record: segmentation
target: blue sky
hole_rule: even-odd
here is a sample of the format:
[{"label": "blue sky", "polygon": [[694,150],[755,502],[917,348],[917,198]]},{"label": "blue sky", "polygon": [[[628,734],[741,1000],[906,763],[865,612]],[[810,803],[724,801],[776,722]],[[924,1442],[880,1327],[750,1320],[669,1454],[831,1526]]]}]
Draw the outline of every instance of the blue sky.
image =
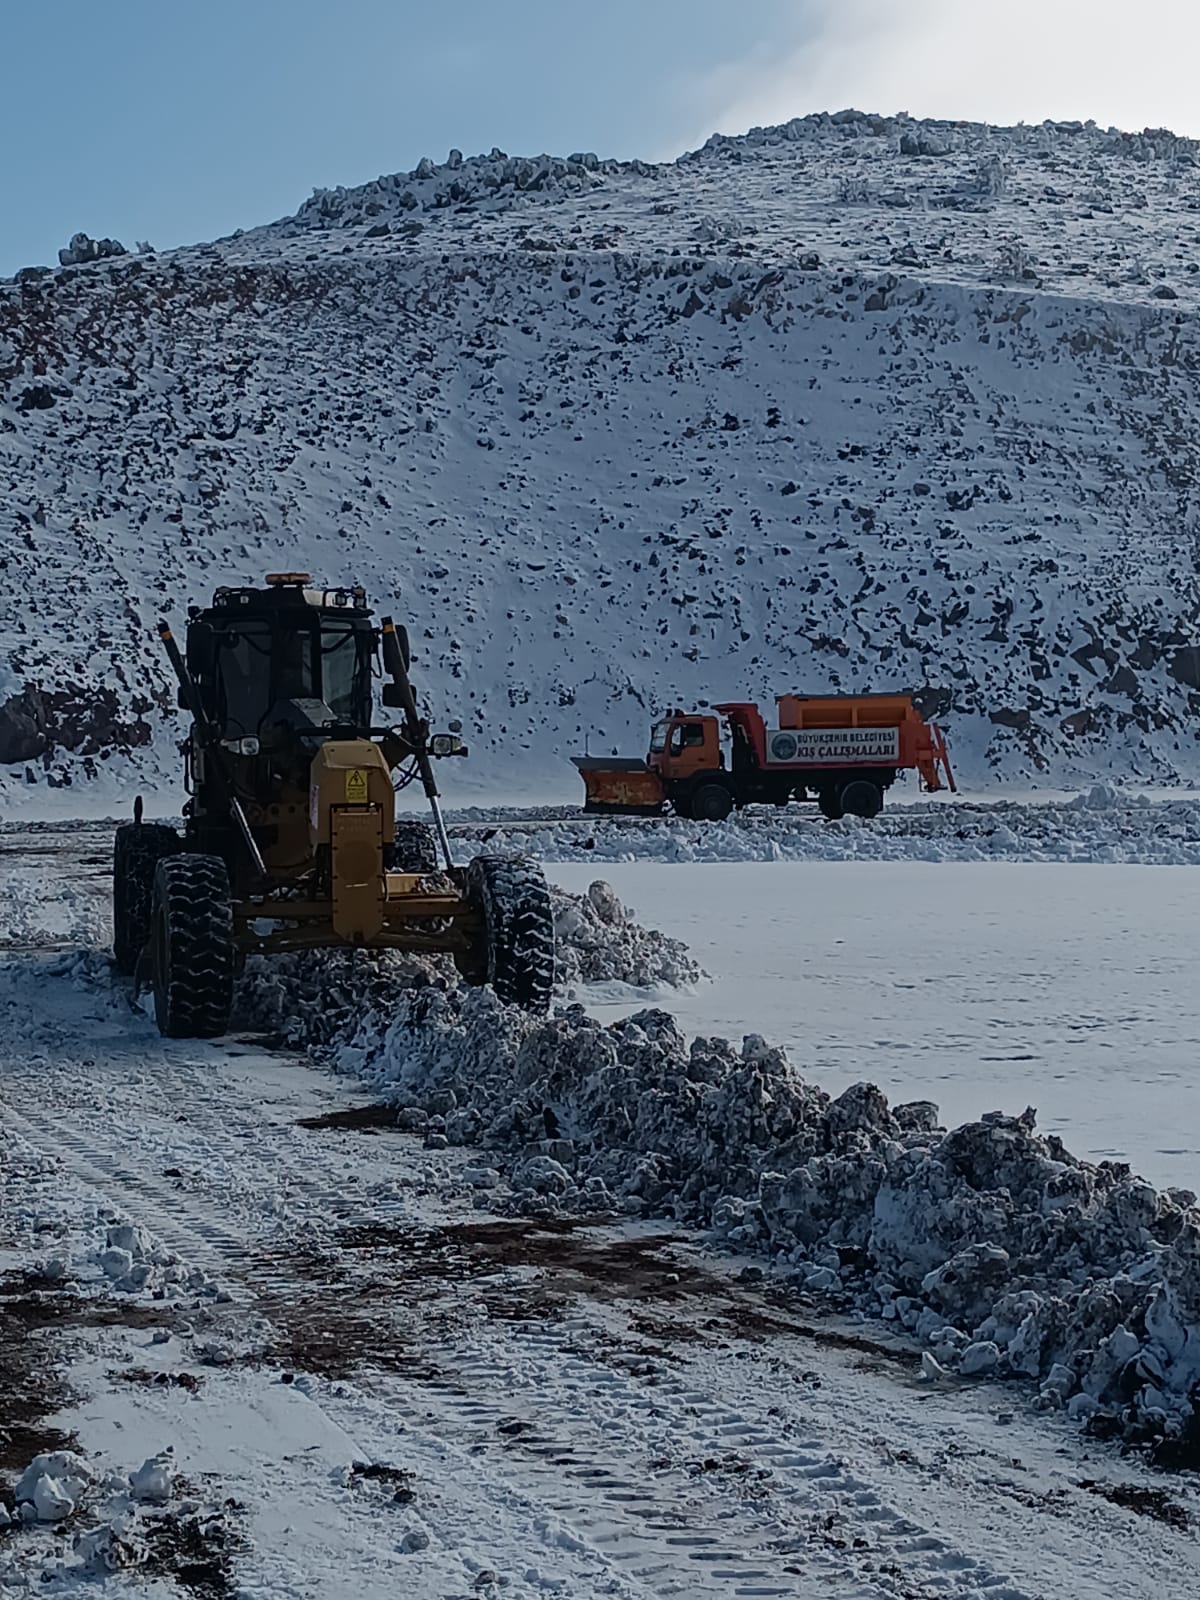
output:
[{"label": "blue sky", "polygon": [[0,273],[49,260],[74,230],[167,246],[258,224],[294,210],[315,186],[349,185],[413,165],[424,153],[441,160],[452,145],[471,153],[498,145],[513,153],[675,154],[707,124],[720,90],[709,83],[712,72],[776,38],[798,39],[808,7],[786,0],[753,0],[751,25],[724,0],[616,0],[570,5],[558,0],[456,0],[443,6],[398,0],[32,0],[3,7],[0,41],[0,98],[7,127],[0,212]]},{"label": "blue sky", "polygon": [[290,213],[315,186],[351,185],[458,147],[469,154],[498,145],[514,154],[596,152],[661,160],[701,142],[714,129],[730,132],[818,109],[859,108],[1012,122],[1057,115],[1200,134],[1192,65],[1200,52],[1200,7],[1192,0],[1139,0],[1137,28],[1120,0],[873,0],[451,0],[445,5],[399,0],[11,0],[0,9],[0,97],[6,134],[0,159],[0,275],[29,263],[51,262],[74,230],[165,246],[210,238]]}]

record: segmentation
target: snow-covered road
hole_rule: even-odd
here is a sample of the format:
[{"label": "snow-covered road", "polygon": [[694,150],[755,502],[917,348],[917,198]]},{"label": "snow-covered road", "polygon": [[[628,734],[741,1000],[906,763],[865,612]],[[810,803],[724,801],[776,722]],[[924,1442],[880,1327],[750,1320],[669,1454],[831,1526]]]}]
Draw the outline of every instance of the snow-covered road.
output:
[{"label": "snow-covered road", "polygon": [[[1000,1388],[920,1385],[913,1358],[883,1334],[841,1325],[658,1225],[576,1226],[497,1217],[476,1210],[462,1152],[428,1150],[402,1131],[331,1128],[327,1116],[357,1102],[351,1085],[244,1040],[219,1045],[163,1044],[109,987],[98,964],[24,955],[3,965],[4,1045],[0,1082],[5,1143],[60,1162],[6,1203],[6,1245],[19,1247],[35,1225],[72,1254],[72,1277],[87,1283],[90,1239],[116,1213],[212,1280],[186,1304],[125,1293],[157,1313],[158,1325],[79,1331],[83,1352],[70,1374],[84,1397],[58,1419],[97,1463],[126,1469],[169,1445],[192,1500],[222,1506],[230,1561],[226,1594],[269,1597],[507,1594],[697,1599],[775,1595],[1021,1600],[1183,1595],[1200,1582],[1200,1547],[1181,1531],[1114,1504],[1151,1480],[1099,1446],[1083,1446],[1063,1419],[1026,1416]],[[70,1550],[34,1533],[0,1543],[0,1570],[19,1592],[68,1592],[81,1573]],[[143,1592],[132,1572],[120,1592]]]},{"label": "snow-covered road", "polygon": [[[1083,1435],[1060,1411],[1035,1412],[1027,1386],[921,1380],[918,1350],[886,1324],[847,1320],[817,1298],[667,1222],[512,1213],[479,1151],[408,1133],[371,1109],[360,1084],[249,1034],[210,1045],[163,1041],[114,984],[95,944],[105,936],[107,833],[96,828],[0,839],[9,949],[0,955],[0,1363],[17,1378],[0,1401],[0,1487],[18,1474],[49,1427],[71,1433],[98,1476],[65,1528],[0,1532],[0,1582],[6,1592],[75,1594],[101,1574],[114,1594],[268,1600],[390,1596],[696,1600],[818,1594],[833,1600],[1179,1600],[1200,1588],[1200,1493],[1186,1476],[1166,1479]],[[687,941],[714,980],[667,1002],[688,1029],[783,1042],[804,1072],[832,1091],[869,1077],[899,1100],[929,1094],[950,1120],[1029,1103],[1083,1155],[1121,1151],[1158,1181],[1192,1185],[1200,1174],[1191,1061],[1200,1021],[1189,983],[1190,870],[1084,865],[788,862],[666,865],[552,865],[557,881],[578,889],[603,872],[640,917]],[[176,1484],[168,1507],[130,1503],[127,1474],[170,1446]],[[134,1555],[115,1574],[76,1535]],[[591,992],[594,1009],[635,1009]]]},{"label": "snow-covered road", "polygon": [[[672,999],[671,1008],[689,1032],[739,1039],[751,1031],[785,1047],[802,1072],[833,1094],[863,1079],[876,1083],[894,1100],[933,1099],[951,1125],[997,1108],[1015,1114],[1032,1104],[1042,1127],[1059,1134],[1086,1160],[1125,1159],[1154,1183],[1200,1189],[1200,992],[1193,979],[1199,875],[1192,869],[1104,865],[755,862],[683,866],[642,863],[550,864],[546,870],[562,886],[579,891],[601,870],[640,921],[685,941],[714,981]],[[592,1008],[607,1018],[637,1009],[594,996]]]}]

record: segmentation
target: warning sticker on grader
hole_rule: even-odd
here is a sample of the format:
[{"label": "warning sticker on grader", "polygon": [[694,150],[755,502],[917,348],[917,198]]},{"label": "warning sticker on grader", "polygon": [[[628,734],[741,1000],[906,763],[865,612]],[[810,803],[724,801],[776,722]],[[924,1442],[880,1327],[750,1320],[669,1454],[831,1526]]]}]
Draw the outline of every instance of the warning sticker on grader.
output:
[{"label": "warning sticker on grader", "polygon": [[369,792],[367,772],[362,769],[351,769],[346,772],[345,785],[345,799],[348,804],[367,804]]}]

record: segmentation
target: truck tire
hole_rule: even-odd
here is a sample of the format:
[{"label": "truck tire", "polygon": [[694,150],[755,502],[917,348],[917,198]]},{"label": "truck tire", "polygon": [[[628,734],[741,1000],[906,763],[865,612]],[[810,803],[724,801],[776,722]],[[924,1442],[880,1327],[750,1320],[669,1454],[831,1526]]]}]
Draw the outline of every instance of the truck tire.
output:
[{"label": "truck tire", "polygon": [[227,867],[222,857],[184,852],[161,860],[155,872],[151,936],[155,1016],[160,1033],[169,1037],[214,1038],[227,1032],[232,1005],[237,955],[234,939],[232,900]]},{"label": "truck tire", "polygon": [[133,973],[150,936],[154,876],[159,861],[180,852],[183,844],[178,834],[166,825],[133,823],[120,826],[115,834],[113,864],[113,953],[116,972],[127,976]]},{"label": "truck tire", "polygon": [[432,828],[423,822],[397,820],[395,824],[395,839],[393,844],[385,849],[385,869],[399,873],[434,874],[440,870],[437,842]]},{"label": "truck tire", "polygon": [[723,784],[708,782],[700,785],[693,793],[691,799],[691,815],[698,820],[724,821],[733,810],[734,803],[732,794]]},{"label": "truck tire", "polygon": [[555,975],[555,927],[549,892],[541,865],[518,855],[477,856],[468,865],[466,879],[467,898],[482,918],[483,944],[476,959],[468,958],[459,965],[469,982],[490,984],[500,1001],[542,1015],[549,1009]]},{"label": "truck tire", "polygon": [[866,819],[876,817],[883,808],[883,791],[877,783],[869,780],[861,779],[852,781],[845,786],[841,794],[841,801],[845,811],[852,815]]},{"label": "truck tire", "polygon": [[829,820],[838,820],[844,816],[844,807],[842,801],[842,792],[839,788],[828,786],[821,788],[818,792],[818,806],[823,816]]}]

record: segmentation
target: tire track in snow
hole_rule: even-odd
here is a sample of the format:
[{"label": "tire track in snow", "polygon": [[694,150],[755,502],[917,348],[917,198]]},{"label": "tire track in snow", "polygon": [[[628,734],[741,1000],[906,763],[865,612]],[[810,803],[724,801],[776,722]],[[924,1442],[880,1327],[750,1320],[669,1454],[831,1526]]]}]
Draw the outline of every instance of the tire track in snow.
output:
[{"label": "tire track in snow", "polygon": [[[831,1454],[819,1431],[792,1441],[758,1410],[725,1404],[719,1395],[669,1368],[640,1383],[587,1351],[606,1324],[584,1301],[580,1313],[561,1326],[536,1320],[457,1330],[452,1345],[435,1351],[436,1372],[421,1371],[417,1351],[401,1376],[378,1369],[354,1373],[353,1382],[388,1416],[407,1416],[413,1427],[455,1442],[473,1472],[483,1469],[505,1495],[531,1502],[542,1541],[630,1582],[630,1593],[660,1600],[739,1600],[796,1593],[802,1579],[838,1600],[943,1596],[948,1600],[1036,1600],[1037,1591],[1022,1588],[891,1506],[877,1488]],[[185,1191],[141,1167],[125,1132],[80,1107],[5,1104],[12,1125],[174,1251],[220,1280],[234,1297],[230,1318],[251,1309],[284,1330],[315,1295],[288,1231],[298,1214],[325,1219],[319,1244],[325,1264],[337,1261],[336,1228],[401,1221],[407,1203],[345,1190],[344,1158],[312,1148],[305,1172],[297,1172],[290,1125],[261,1120],[253,1151],[230,1123],[259,1108],[235,1103],[233,1082],[193,1063],[171,1061],[172,1105],[187,1104],[187,1134],[223,1166],[241,1159],[289,1192],[291,1215],[270,1219],[262,1240],[247,1236],[245,1211],[235,1190]],[[363,1252],[341,1252],[344,1287],[353,1290]],[[337,1332],[336,1290],[329,1288],[328,1321]],[[390,1332],[407,1348],[412,1334],[393,1321]],[[381,1358],[390,1331],[385,1313],[379,1323]],[[397,1306],[405,1305],[403,1267],[397,1271]],[[522,1427],[520,1413],[538,1416],[533,1428]]]}]

